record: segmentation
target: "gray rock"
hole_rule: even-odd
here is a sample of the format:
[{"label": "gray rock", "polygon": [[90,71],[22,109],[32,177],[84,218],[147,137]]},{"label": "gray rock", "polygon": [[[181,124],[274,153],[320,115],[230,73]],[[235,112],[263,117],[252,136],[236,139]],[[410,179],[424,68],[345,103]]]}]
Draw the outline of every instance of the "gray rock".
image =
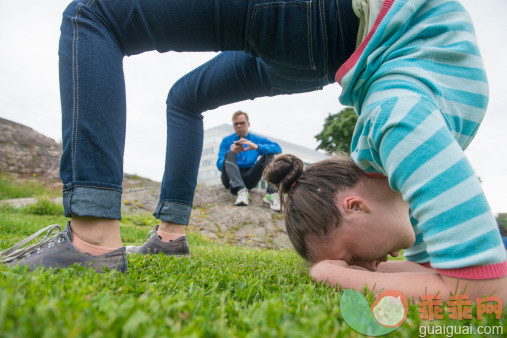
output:
[{"label": "gray rock", "polygon": [[0,118],[0,171],[4,171],[17,174],[21,176],[34,176],[46,179],[55,180],[59,179],[59,166],[62,149],[61,145],[56,142],[52,139],[43,135],[28,127],[2,118]]},{"label": "gray rock", "polygon": [[[234,203],[236,197],[230,194],[229,190],[221,186],[198,186],[194,198],[194,204],[190,220],[189,229],[198,232],[217,242],[260,247],[277,248],[292,248],[286,233],[283,214],[271,210],[268,205],[263,203],[264,190],[254,189],[250,190],[250,206],[236,207]],[[124,187],[122,213],[153,212],[156,206],[160,189],[160,183],[151,181],[132,175],[127,175],[124,179]]]},{"label": "gray rock", "polygon": [[220,229],[220,233],[217,233],[217,241],[243,245],[273,248],[292,248],[286,233],[283,214],[271,210],[268,205],[263,203],[264,190],[254,189],[250,190],[250,205],[247,207],[238,207],[234,205],[235,196],[231,195],[229,191],[221,186],[210,186],[206,187],[199,187],[196,191],[194,199],[194,211],[192,214],[190,222],[192,228],[210,231],[210,223],[215,225]]}]

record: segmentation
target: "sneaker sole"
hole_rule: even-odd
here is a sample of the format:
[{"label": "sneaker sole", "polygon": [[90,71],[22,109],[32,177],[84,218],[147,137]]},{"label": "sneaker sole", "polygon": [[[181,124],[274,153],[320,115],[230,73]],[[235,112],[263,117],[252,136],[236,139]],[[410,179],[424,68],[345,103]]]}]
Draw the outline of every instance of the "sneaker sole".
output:
[{"label": "sneaker sole", "polygon": [[[187,254],[166,254],[167,256],[180,257],[189,257],[192,255],[189,253]],[[128,249],[131,247],[137,247],[135,246],[126,246],[127,251],[127,255],[139,254],[140,255],[149,255],[149,253],[144,254],[136,252],[129,252]],[[160,253],[162,253],[161,251]]]},{"label": "sneaker sole", "polygon": [[[164,254],[167,256],[180,258],[185,257],[191,257],[191,254]],[[126,254],[129,256],[132,255],[141,255],[145,256],[150,255],[154,255],[150,253],[148,253],[144,254],[136,252],[131,252]],[[159,252],[155,254],[157,255],[162,253],[164,252]]]}]

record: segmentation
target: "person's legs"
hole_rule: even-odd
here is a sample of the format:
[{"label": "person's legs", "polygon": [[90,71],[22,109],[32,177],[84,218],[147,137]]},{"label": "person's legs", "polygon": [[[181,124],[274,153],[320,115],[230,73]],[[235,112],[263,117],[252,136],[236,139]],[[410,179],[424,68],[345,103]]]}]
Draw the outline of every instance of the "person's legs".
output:
[{"label": "person's legs", "polygon": [[[247,188],[250,189],[254,188],[258,184],[262,177],[263,170],[271,163],[274,158],[275,154],[264,154],[260,158],[253,167],[243,174],[243,179]],[[276,188],[272,184],[268,184],[266,191],[268,194],[272,194],[276,192]]]},{"label": "person's legs", "polygon": [[224,170],[224,166],[222,165],[221,177],[221,181],[223,185],[226,189],[230,189],[229,176],[228,178],[227,172]]},{"label": "person's legs", "polygon": [[[166,167],[159,206],[155,214],[163,221],[186,224],[193,196],[202,141],[202,112],[225,104],[262,96],[312,91],[332,82],[337,60],[349,52],[350,46],[342,41],[339,49],[335,50],[338,12],[334,0],[275,2],[268,4],[258,1],[201,1],[198,6],[186,1],[158,2],[88,0],[73,2],[64,13],[60,53],[64,153],[62,157],[62,179],[65,185],[65,214],[120,219],[120,207],[123,151],[125,135],[125,95],[122,62],[123,56],[150,50],[164,51],[245,50],[263,60],[242,52],[224,53],[187,75],[175,84],[167,99],[168,132]],[[280,28],[289,25],[290,30]]]},{"label": "person's legs", "polygon": [[[65,216],[73,216],[72,223],[73,229],[80,237],[88,242],[103,246],[113,242],[116,247],[121,246],[119,229],[122,170],[125,124],[125,96],[123,72],[121,62],[123,55],[117,43],[107,30],[93,23],[90,13],[84,3],[72,2],[64,12],[62,22],[59,54],[60,58],[60,84],[62,111],[63,152],[61,160],[60,175],[64,184],[63,192]],[[105,53],[95,53],[92,58],[88,55],[92,51],[108,51]]]},{"label": "person's legs", "polygon": [[[244,52],[224,52],[183,77],[171,88],[167,101],[167,121],[168,125],[166,163],[159,204],[154,215],[163,221],[181,224],[188,224],[197,178],[203,138],[202,113],[226,104],[264,96],[272,96],[287,93],[303,92],[319,89],[331,82],[330,77],[319,75],[317,71],[293,70],[293,78],[278,72],[290,73],[284,67],[271,65],[256,57]],[[242,185],[236,180],[232,186],[235,190]],[[226,168],[230,184],[232,168]]]},{"label": "person's legs", "polygon": [[167,124],[168,128],[165,172],[163,178],[159,203],[154,215],[163,221],[187,225],[189,218],[196,184],[203,139],[202,112],[230,103],[269,95],[269,80],[264,72],[261,60],[243,52],[224,52],[186,75],[175,83],[168,94],[167,103]]},{"label": "person's legs", "polygon": [[135,0],[125,1],[113,1],[89,0],[72,2],[64,12],[61,30],[60,51],[60,82],[62,105],[63,153],[61,163],[61,177],[64,184],[64,202],[65,214],[72,217],[72,229],[87,241],[102,245],[120,245],[119,226],[122,187],[123,155],[125,136],[125,93],[122,63],[123,56],[155,49],[162,52],[169,50],[198,50],[243,49],[241,30],[215,32],[223,25],[238,26],[246,17],[249,2],[237,4],[227,1],[204,1],[197,7],[186,1],[147,3]]},{"label": "person's legs", "polygon": [[226,188],[230,189],[231,193],[235,195],[238,191],[245,187],[245,183],[239,168],[237,164],[237,154],[233,151],[227,151],[225,155],[221,178],[223,183]]},{"label": "person's legs", "polygon": [[[125,95],[122,62],[122,57],[149,50],[168,51],[244,50],[250,53],[225,53],[194,71],[175,85],[168,98],[168,137],[166,167],[160,201],[155,214],[164,223],[187,224],[193,196],[202,141],[202,119],[201,112],[224,104],[267,95],[288,94],[319,89],[324,85],[333,82],[334,71],[328,61],[339,59],[329,54],[336,38],[336,11],[332,11],[334,1],[296,1],[289,3],[280,1],[275,5],[268,5],[260,1],[201,1],[198,6],[186,1],[160,2],[82,0],[73,2],[64,13],[60,46],[60,74],[62,103],[64,151],[61,164],[61,175],[64,186],[64,203],[66,216],[88,216],[100,219],[114,227],[118,226],[112,221],[120,218],[123,151],[125,136]],[[211,96],[216,86],[221,94],[217,97]],[[231,88],[237,89],[224,97],[223,93]],[[288,25],[294,29],[278,29]],[[326,10],[331,21],[325,19]],[[220,72],[229,68],[227,75]],[[302,26],[304,37],[299,35]],[[233,61],[230,65],[224,59]]]},{"label": "person's legs", "polygon": [[317,90],[334,81],[334,75],[340,64],[344,62],[354,50],[357,32],[358,20],[353,11],[349,0],[338,2],[340,11],[335,0],[294,1],[273,1],[269,3],[253,0],[249,4],[247,19],[243,22],[245,35],[238,46],[244,43],[244,52],[225,52],[185,76],[174,85],[169,94],[167,102],[168,130],[166,164],[160,199],[155,215],[163,221],[184,224],[188,223],[196,182],[203,137],[202,112],[227,104],[257,97],[299,93]]},{"label": "person's legs", "polygon": [[[257,185],[262,178],[262,174],[265,168],[271,163],[275,156],[275,154],[265,154],[259,159],[253,167],[243,173],[242,174],[244,180],[248,189],[251,189]],[[281,211],[280,205],[280,201],[278,193],[276,188],[272,185],[268,183],[266,190],[266,194],[263,199],[263,202],[269,204],[271,209],[277,211]]]}]

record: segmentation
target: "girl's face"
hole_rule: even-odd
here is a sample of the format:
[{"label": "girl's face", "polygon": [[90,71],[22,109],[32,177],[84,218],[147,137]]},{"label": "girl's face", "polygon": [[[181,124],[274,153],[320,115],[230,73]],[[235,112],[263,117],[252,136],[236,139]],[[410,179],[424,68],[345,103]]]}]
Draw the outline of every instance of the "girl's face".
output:
[{"label": "girl's face", "polygon": [[359,266],[371,271],[375,271],[381,262],[387,261],[389,255],[396,257],[401,249],[407,248],[411,246],[413,242],[410,238],[404,238],[402,234],[385,231],[378,231],[374,229],[369,230],[364,227],[358,227],[345,225],[342,229],[338,230],[323,243],[318,244],[318,249],[314,256],[317,262],[324,259],[339,260],[344,260],[350,265]]},{"label": "girl's face", "polygon": [[325,240],[310,240],[309,246],[313,249],[312,256],[316,262],[323,260],[342,260],[351,266],[359,266],[371,271],[375,271],[381,262],[387,261],[389,255],[396,257],[401,249],[409,247],[411,245],[404,245],[401,237],[396,234],[389,234],[386,232],[370,232],[364,229],[348,227],[337,231]]},{"label": "girl's face", "polygon": [[327,259],[334,260],[344,260],[350,265],[360,266],[374,272],[381,262],[386,261],[388,255],[396,257],[401,249],[409,248],[415,241],[415,236],[410,221],[408,203],[404,202],[400,194],[391,190],[386,180],[382,181],[377,179],[370,185],[355,191],[349,191],[338,197],[336,203],[342,215],[342,223],[339,228],[324,239],[320,238],[308,238],[308,244],[315,262]]}]

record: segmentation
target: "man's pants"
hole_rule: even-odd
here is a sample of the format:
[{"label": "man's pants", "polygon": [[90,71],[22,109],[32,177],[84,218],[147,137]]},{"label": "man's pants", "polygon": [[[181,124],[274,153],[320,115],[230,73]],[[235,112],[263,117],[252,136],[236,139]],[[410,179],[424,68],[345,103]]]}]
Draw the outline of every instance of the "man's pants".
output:
[{"label": "man's pants", "polygon": [[[232,194],[236,195],[238,191],[244,188],[251,189],[257,185],[262,177],[263,169],[268,166],[274,158],[274,154],[268,154],[262,155],[252,168],[239,168],[237,162],[237,154],[233,151],[229,150],[225,155],[222,171],[221,178],[223,185],[230,190]],[[274,186],[269,183],[265,191],[269,194],[273,194],[276,190]]]},{"label": "man's pants", "polygon": [[313,91],[333,82],[338,67],[354,52],[358,22],[351,6],[351,0],[310,0],[306,1],[256,0],[154,0],[75,0],[64,10],[60,41],[60,83],[62,110],[63,152],[60,169],[63,188],[65,214],[120,219],[123,164],[126,124],[126,101],[122,57],[149,51],[226,51],[181,78],[170,90],[167,100],[167,138],[166,161],[159,203],[154,214],[159,219],[180,224],[188,224],[196,184],[203,139],[202,112],[227,104],[257,97]]}]

